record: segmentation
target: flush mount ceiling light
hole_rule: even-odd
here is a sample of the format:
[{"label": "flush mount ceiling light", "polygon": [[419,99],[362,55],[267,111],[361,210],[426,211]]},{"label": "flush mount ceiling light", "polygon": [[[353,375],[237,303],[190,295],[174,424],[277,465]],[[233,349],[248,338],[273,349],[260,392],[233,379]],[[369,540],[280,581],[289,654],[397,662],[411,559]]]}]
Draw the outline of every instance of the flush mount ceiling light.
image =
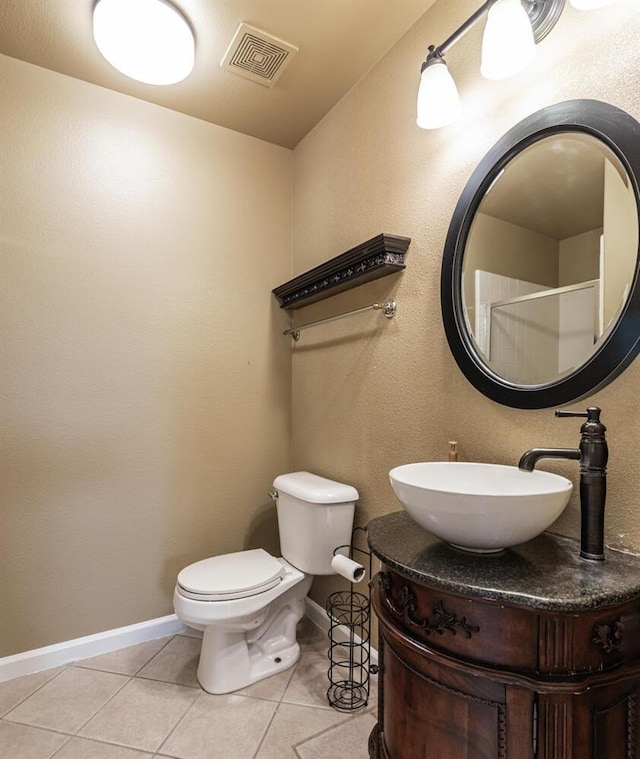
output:
[{"label": "flush mount ceiling light", "polygon": [[174,84],[186,78],[193,69],[195,57],[195,44],[193,32],[189,23],[182,13],[172,4],[163,0],[96,0],[93,16],[93,33],[97,47],[106,60],[120,72],[131,78],[144,83],[158,85]]},{"label": "flush mount ceiling light", "polygon": [[570,5],[575,8],[579,10],[591,10],[603,7],[614,1],[612,0],[569,0]]},{"label": "flush mount ceiling light", "polygon": [[[488,0],[440,45],[429,47],[427,56],[421,67],[421,80],[418,94],[417,111],[417,123],[420,128],[433,129],[448,125],[457,117],[461,109],[455,82],[448,71],[444,56],[463,36],[486,15],[487,20],[482,43],[482,58],[481,73],[487,79],[502,79],[517,74],[535,57],[536,45],[553,29],[564,9],[565,0]],[[571,5],[582,10],[587,10],[608,4],[614,0],[569,0]]]}]

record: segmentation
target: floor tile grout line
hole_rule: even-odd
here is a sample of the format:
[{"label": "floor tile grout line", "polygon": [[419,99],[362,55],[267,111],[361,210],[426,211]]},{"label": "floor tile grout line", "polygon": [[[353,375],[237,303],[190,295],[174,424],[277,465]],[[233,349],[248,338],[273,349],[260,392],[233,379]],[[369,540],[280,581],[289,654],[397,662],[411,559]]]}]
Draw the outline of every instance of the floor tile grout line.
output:
[{"label": "floor tile grout line", "polygon": [[[90,738],[86,736],[82,736],[71,734],[67,734],[68,740],[55,751],[48,759],[55,759],[55,756],[60,753],[65,746],[74,738],[92,743],[97,743],[101,745],[112,747],[122,748],[137,752],[150,759],[154,759],[155,754],[145,749],[140,749],[127,744],[112,742],[103,739],[95,738]],[[48,731],[52,733],[56,731]]]},{"label": "floor tile grout line", "polygon": [[11,725],[16,725],[39,730],[53,733],[70,737],[74,737],[76,733],[69,731],[48,727],[44,727],[40,725],[2,718],[0,722],[4,722]]},{"label": "floor tile grout line", "polygon": [[[113,674],[117,674],[125,676],[134,677],[138,676],[139,672],[151,662],[171,641],[175,636],[169,636],[169,638],[158,651],[157,651],[143,664],[133,673],[126,673],[114,671],[111,669],[97,667],[83,666],[82,662],[87,660],[83,659],[72,662],[69,666],[76,668]],[[104,654],[99,656],[107,655],[111,652],[116,654],[129,648],[146,643],[151,641],[143,641],[142,644],[136,644]],[[87,657],[91,659],[97,657]]]},{"label": "floor tile grout line", "polygon": [[263,696],[256,696],[244,694],[239,691],[235,691],[225,695],[234,695],[240,698],[244,698],[253,701],[263,702],[268,703],[280,705],[282,703],[288,703],[276,698],[270,698]]},{"label": "floor tile grout line", "polygon": [[[67,666],[63,666],[62,670],[47,680],[31,692],[16,704],[15,704],[6,712],[0,716],[0,720],[5,719],[8,715],[25,701],[36,693],[40,690],[46,685],[52,682],[64,672],[68,668]],[[11,682],[10,680],[5,682]]]},{"label": "floor tile grout line", "polygon": [[56,755],[60,753],[65,746],[73,739],[73,736],[68,736],[66,740],[62,743],[60,747],[53,752],[47,759],[54,759]]},{"label": "floor tile grout line", "polygon": [[173,727],[167,734],[155,750],[156,753],[160,753],[162,751],[163,747],[179,726],[183,721],[187,715],[194,707],[197,702],[202,698],[204,691],[200,693],[189,705]]},{"label": "floor tile grout line", "polygon": [[[299,659],[291,669],[291,672],[283,689],[282,694],[277,702],[273,713],[261,737],[253,757],[255,759],[263,744],[267,734],[283,702],[282,700],[292,680],[298,665]],[[187,714],[203,694],[200,697],[196,698],[184,714],[165,738],[161,744],[155,751],[162,752],[162,748],[166,743],[182,721],[186,718]],[[238,694],[243,698],[271,703],[275,703],[273,699],[262,698],[243,694]],[[201,690],[205,693],[200,685]]]},{"label": "floor tile grout line", "polygon": [[[221,695],[236,695],[240,698],[250,701],[257,701],[272,704],[276,704],[273,714],[261,738],[253,758],[254,759],[261,747],[281,704],[290,705],[289,702],[282,701],[282,695],[279,700],[271,698],[250,695],[243,693],[235,692],[231,694],[218,694]],[[190,710],[200,698],[205,695],[214,695],[206,692],[199,686],[195,686],[201,690],[200,696],[196,698],[169,733],[165,738],[157,751],[162,753],[162,748],[167,741],[185,718]],[[293,677],[295,666],[294,666],[290,675],[284,688],[285,691]],[[169,681],[157,681],[169,684],[177,684]],[[307,705],[292,704],[311,708],[315,708]],[[137,679],[151,679],[141,677]]]},{"label": "floor tile grout line", "polygon": [[146,681],[157,682],[161,682],[161,683],[177,685],[195,690],[203,690],[199,684],[188,684],[183,682],[179,682],[175,680],[171,680],[161,679],[157,677],[150,677],[146,675],[137,674],[137,675],[132,676],[134,679]]},{"label": "floor tile grout line", "polygon": [[[159,746],[154,749],[145,749],[129,744],[111,740],[96,738],[89,736],[76,734],[76,737],[88,740],[92,740],[98,742],[111,746],[116,746],[152,755],[159,751],[169,737],[182,721],[188,712],[199,698],[198,695],[186,708],[185,712],[180,716],[176,724],[162,740]],[[178,685],[178,687],[185,687],[175,683],[166,682],[167,685]],[[129,682],[139,678],[131,677]],[[91,718],[92,719],[97,716],[101,709]],[[111,700],[101,708],[106,707]],[[84,724],[82,730],[88,723]]]},{"label": "floor tile grout line", "polygon": [[51,759],[75,736],[72,734],[54,730],[30,724],[17,722],[9,720],[5,720],[0,718],[0,723],[4,722],[5,724],[12,725],[29,729],[33,729],[47,733],[52,733],[56,735],[60,735],[66,737],[64,743],[59,746],[47,759]]},{"label": "floor tile grout line", "polygon": [[[3,719],[9,716],[14,709],[16,709],[28,699],[35,695],[38,691],[43,689],[45,685],[48,685],[58,678],[65,671],[71,667],[65,664],[59,672],[51,677],[32,691],[20,701],[12,706],[8,711],[0,715],[0,719]],[[9,684],[12,680],[6,680]],[[8,722],[12,722],[12,720],[7,720]],[[29,675],[25,675],[25,677],[29,677]],[[38,674],[36,671],[34,674]]]},{"label": "floor tile grout line", "polygon": [[174,636],[170,636],[163,646],[156,652],[138,669],[134,675],[134,677],[137,677],[141,671],[153,661],[177,636],[173,635]]},{"label": "floor tile grout line", "polygon": [[64,735],[68,738],[84,738],[84,735],[78,735],[67,730],[61,730],[54,727],[42,727],[42,725],[34,725],[29,722],[17,722],[14,720],[2,718],[0,722],[4,722],[8,725],[17,725],[20,727],[25,727],[32,728],[35,730],[40,730],[45,733],[53,733],[56,735]]},{"label": "floor tile grout line", "polygon": [[284,697],[292,681],[299,664],[300,660],[302,656],[302,651],[299,657],[294,666],[291,668],[291,672],[288,678],[278,702],[279,704],[283,703]]},{"label": "floor tile grout line", "polygon": [[[97,743],[106,746],[126,749],[130,751],[135,751],[144,755],[149,755],[149,757],[153,757],[153,750],[149,750],[137,747],[130,744],[99,738],[69,733],[58,733],[66,736],[70,739],[58,749],[56,749],[56,753],[60,751],[70,740],[75,739],[86,741],[90,743]],[[49,730],[47,731],[57,733],[59,731]],[[53,759],[54,754],[48,759]],[[16,724],[23,724],[21,723],[13,723]],[[39,728],[46,730],[45,728]]]},{"label": "floor tile grout line", "polygon": [[198,635],[193,635],[186,632],[179,632],[174,635],[177,636],[193,639],[200,640],[202,641],[203,637],[203,634],[201,633]]},{"label": "floor tile grout line", "polygon": [[[69,664],[32,691],[5,713],[6,717],[21,704],[58,677],[70,667],[101,672],[126,678],[121,687],[81,725],[74,731],[63,731],[26,723],[17,723],[7,718],[6,723],[17,724],[65,736],[66,740],[51,756],[57,755],[75,736],[80,740],[92,740],[105,745],[118,746],[132,750],[140,751],[152,758],[161,756],[162,748],[180,725],[203,694],[195,697],[156,749],[142,749],[136,746],[80,735],[81,731],[107,707],[115,697],[135,679],[152,681],[196,689],[200,686],[190,686],[170,680],[163,680],[140,675],[141,671],[163,652],[166,648],[179,634],[167,637],[163,645],[143,664],[132,674],[97,669],[93,667],[82,667],[82,660]],[[241,694],[244,698],[276,704],[256,749],[253,759],[257,758],[276,717],[281,711],[282,704],[311,709],[331,710],[329,706],[321,706],[285,700],[286,694],[299,667],[300,659],[292,666],[279,698],[270,698]],[[298,757],[299,753],[296,748],[360,716],[366,712],[361,711],[352,715],[347,715],[331,726],[308,737],[291,747]],[[326,654],[311,648],[307,650],[303,649],[300,654],[321,654],[324,658]],[[195,636],[181,636],[191,638]]]},{"label": "floor tile grout line", "polygon": [[311,649],[306,651],[301,651],[300,657],[293,668],[292,673],[286,686],[280,701],[282,703],[298,706],[306,706],[326,710],[332,709],[331,705],[327,701],[326,705],[301,703],[296,701],[286,701],[286,694],[296,671],[304,655],[321,656],[325,658],[327,654],[314,649]]},{"label": "floor tile grout line", "polygon": [[271,727],[279,711],[282,702],[278,702],[276,706],[272,715],[259,741],[255,751],[253,755],[252,759],[257,759],[258,754]]},{"label": "floor tile grout line", "polygon": [[[335,723],[328,727],[318,732],[299,741],[292,747],[297,757],[299,757],[299,753],[297,749],[305,744],[349,723],[369,713],[365,711],[360,711],[356,714],[345,716],[345,719]],[[337,712],[341,714],[345,712]]]},{"label": "floor tile grout line", "polygon": [[313,704],[292,700],[285,700],[283,699],[281,703],[293,706],[302,706],[310,708],[314,708],[320,710],[328,712],[333,711],[333,708],[329,705]]},{"label": "floor tile grout line", "polygon": [[86,727],[88,723],[96,717],[121,691],[133,680],[133,676],[123,676],[127,677],[127,681],[119,688],[113,694],[107,701],[92,714],[90,718],[85,721],[75,732],[74,735],[79,735],[80,731]]}]

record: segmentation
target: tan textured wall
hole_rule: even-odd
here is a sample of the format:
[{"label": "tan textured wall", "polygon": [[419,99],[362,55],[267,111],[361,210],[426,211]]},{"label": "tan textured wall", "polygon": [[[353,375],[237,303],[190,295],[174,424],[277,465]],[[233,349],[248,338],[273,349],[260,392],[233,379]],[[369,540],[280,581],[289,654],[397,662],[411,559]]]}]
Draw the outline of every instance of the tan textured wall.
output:
[{"label": "tan textured wall", "polygon": [[559,276],[558,287],[599,278],[600,240],[603,228],[599,228],[559,241]]},{"label": "tan textured wall", "polygon": [[[486,214],[478,213],[470,232],[468,247],[465,252],[462,282],[464,294],[464,304],[471,313],[475,310],[475,289],[476,269],[551,287],[558,287],[559,245],[557,240]],[[474,318],[470,314],[470,323],[474,324]]]},{"label": "tan textured wall", "polygon": [[638,247],[638,218],[633,187],[623,181],[615,166],[606,160],[605,167],[604,221],[603,225],[604,247],[604,328],[616,317],[633,278],[636,262],[634,252]]},{"label": "tan textured wall", "polygon": [[465,252],[464,269],[469,271],[473,280],[473,270],[479,269],[539,284],[555,287],[558,281],[558,240],[486,214],[478,213],[474,221],[469,240],[469,252]]},{"label": "tan textured wall", "polygon": [[2,425],[0,456],[0,656],[168,614],[176,572],[192,560],[253,545],[274,545],[274,511],[266,495],[274,476],[290,469],[290,345],[278,334],[287,320],[272,301],[270,289],[291,276],[292,152],[5,57],[0,57],[0,337]]},{"label": "tan textured wall", "polygon": [[[523,118],[546,105],[575,98],[605,99],[640,118],[640,68],[637,63],[637,43],[640,33],[640,3],[623,1],[589,14],[567,7],[555,30],[540,44],[536,61],[522,74],[503,82],[484,81],[479,74],[481,28],[471,31],[447,56],[466,110],[460,122],[441,131],[425,132],[415,127],[415,104],[420,65],[429,44],[442,42],[478,5],[474,0],[439,0],[374,69],[355,87],[295,150],[294,272],[301,272],[382,231],[411,236],[406,271],[306,308],[297,317],[306,321],[394,295],[399,303],[398,314],[390,324],[374,312],[305,332],[295,351],[293,369],[294,465],[354,484],[362,495],[356,514],[359,523],[400,508],[388,483],[387,470],[400,463],[445,458],[448,440],[457,438],[464,459],[514,464],[528,447],[544,445],[574,446],[578,443],[579,421],[554,419],[552,410],[523,411],[500,406],[485,398],[466,381],[450,354],[441,322],[439,292],[441,258],[450,216],[472,170],[501,135]],[[640,552],[640,453],[638,449],[640,361],[636,361],[614,384],[576,405],[602,405],[611,447],[607,532],[608,543]],[[573,536],[579,527],[576,495],[554,529]],[[576,477],[575,463],[544,463],[544,467]],[[311,594],[320,602],[328,589],[343,581],[317,582]]]}]

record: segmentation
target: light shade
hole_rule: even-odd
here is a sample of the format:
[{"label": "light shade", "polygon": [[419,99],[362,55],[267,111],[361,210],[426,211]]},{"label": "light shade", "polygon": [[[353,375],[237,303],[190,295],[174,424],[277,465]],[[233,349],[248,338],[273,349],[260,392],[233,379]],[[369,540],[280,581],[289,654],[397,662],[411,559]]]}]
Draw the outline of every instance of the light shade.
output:
[{"label": "light shade", "polygon": [[457,90],[455,83],[447,68],[446,64],[442,58],[434,58],[423,68],[417,102],[417,125],[424,129],[434,129],[448,125],[456,119],[461,111],[461,107]]},{"label": "light shade", "polygon": [[590,10],[599,8],[609,4],[614,0],[569,0],[570,5],[579,10]]},{"label": "light shade", "polygon": [[183,80],[193,69],[195,57],[195,45],[193,33],[189,24],[177,8],[163,0],[98,0],[94,8],[93,25],[94,39],[99,50],[108,62],[126,76],[144,83],[158,85],[172,84]]},{"label": "light shade", "polygon": [[490,7],[483,38],[481,72],[484,77],[492,80],[508,78],[524,69],[535,57],[536,49],[532,26],[526,11],[519,0],[499,0]]}]

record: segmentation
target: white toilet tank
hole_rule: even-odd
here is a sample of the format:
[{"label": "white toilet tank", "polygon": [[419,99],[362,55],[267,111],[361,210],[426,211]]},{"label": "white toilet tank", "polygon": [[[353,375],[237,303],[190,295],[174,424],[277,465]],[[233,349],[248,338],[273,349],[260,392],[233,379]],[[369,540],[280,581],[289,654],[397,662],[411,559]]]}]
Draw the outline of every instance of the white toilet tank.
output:
[{"label": "white toilet tank", "polygon": [[327,479],[305,471],[279,475],[273,484],[277,491],[277,512],[282,556],[291,564],[307,574],[318,575],[334,574],[331,565],[334,548],[350,544],[355,509],[358,493],[354,487]]}]

